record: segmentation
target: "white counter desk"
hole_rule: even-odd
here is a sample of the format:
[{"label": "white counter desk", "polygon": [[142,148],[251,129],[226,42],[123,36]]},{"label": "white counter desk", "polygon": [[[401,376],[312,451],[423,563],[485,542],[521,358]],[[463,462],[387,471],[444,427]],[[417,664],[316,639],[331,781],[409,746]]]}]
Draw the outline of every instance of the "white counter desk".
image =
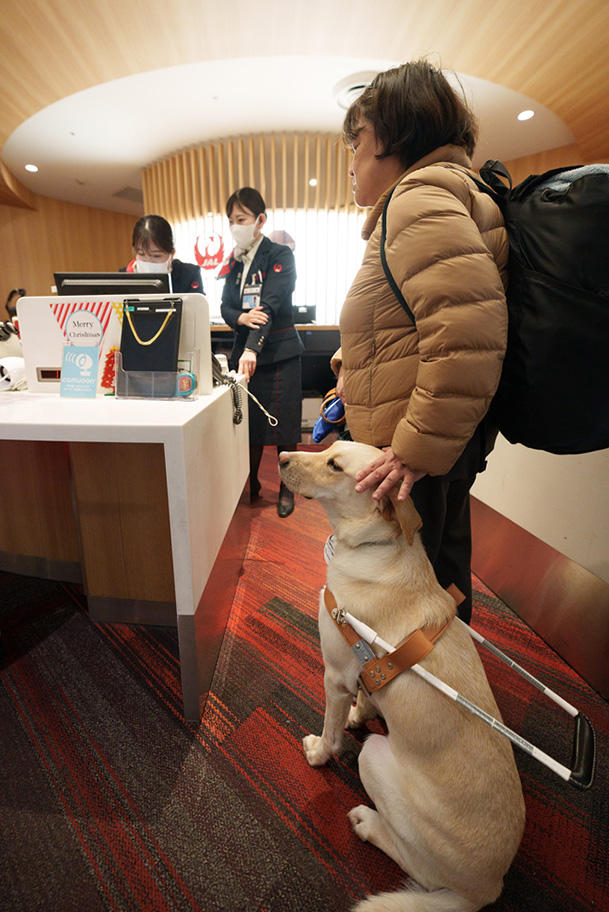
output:
[{"label": "white counter desk", "polygon": [[77,400],[24,392],[0,394],[0,456],[4,470],[3,514],[11,520],[0,524],[0,569],[83,583],[91,616],[96,621],[173,624],[178,630],[185,717],[197,720],[212,677],[249,531],[238,526],[233,516],[248,474],[248,442],[247,407],[241,424],[233,424],[232,395],[228,387],[218,387],[209,395],[192,400],[139,400],[98,397],[94,400]]}]

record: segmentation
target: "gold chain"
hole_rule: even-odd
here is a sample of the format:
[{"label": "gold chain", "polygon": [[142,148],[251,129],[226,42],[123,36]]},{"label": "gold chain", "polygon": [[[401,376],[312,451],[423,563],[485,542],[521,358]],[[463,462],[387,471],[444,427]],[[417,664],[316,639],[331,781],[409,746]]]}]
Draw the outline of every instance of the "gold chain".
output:
[{"label": "gold chain", "polygon": [[139,336],[133,324],[131,314],[132,309],[127,306],[125,310],[131,330],[137,342],[143,346],[148,346],[152,344],[157,340],[164,330],[169,320],[175,311],[175,309],[169,310],[162,325],[153,337],[147,341],[143,341]]}]

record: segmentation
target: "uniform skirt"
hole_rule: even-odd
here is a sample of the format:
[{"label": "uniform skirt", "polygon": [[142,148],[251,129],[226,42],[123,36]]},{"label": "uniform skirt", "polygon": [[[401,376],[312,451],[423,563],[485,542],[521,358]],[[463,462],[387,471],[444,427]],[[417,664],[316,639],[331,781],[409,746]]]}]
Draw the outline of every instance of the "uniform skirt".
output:
[{"label": "uniform skirt", "polygon": [[270,414],[278,419],[277,427],[271,427],[266,416],[248,396],[249,438],[252,445],[275,445],[281,447],[288,447],[300,442],[301,435],[302,392],[301,356],[291,358],[267,365],[258,365],[249,383],[249,390],[257,398]]}]

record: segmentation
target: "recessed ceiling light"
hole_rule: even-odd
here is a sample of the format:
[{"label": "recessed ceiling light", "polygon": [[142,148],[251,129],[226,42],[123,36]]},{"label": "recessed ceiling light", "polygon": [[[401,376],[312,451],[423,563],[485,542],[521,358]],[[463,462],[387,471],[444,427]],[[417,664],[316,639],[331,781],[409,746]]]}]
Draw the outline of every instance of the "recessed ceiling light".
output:
[{"label": "recessed ceiling light", "polygon": [[34,164],[26,164],[25,166],[25,170],[29,172],[35,173],[39,171],[38,167]]},{"label": "recessed ceiling light", "polygon": [[309,184],[312,188],[313,187],[317,186],[317,182],[318,183],[316,178],[312,178],[309,180]]},{"label": "recessed ceiling light", "polygon": [[534,115],[535,111],[529,109],[521,111],[517,116],[518,121],[525,121],[531,119]]}]

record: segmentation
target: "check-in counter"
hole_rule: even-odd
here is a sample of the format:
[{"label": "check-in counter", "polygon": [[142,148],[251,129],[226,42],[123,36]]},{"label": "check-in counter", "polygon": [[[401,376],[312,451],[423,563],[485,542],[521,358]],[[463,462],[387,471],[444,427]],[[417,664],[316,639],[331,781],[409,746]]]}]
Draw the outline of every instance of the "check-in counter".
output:
[{"label": "check-in counter", "polygon": [[97,621],[177,625],[185,717],[197,720],[211,681],[249,531],[233,519],[249,470],[247,408],[242,423],[234,425],[231,390],[222,385],[209,394],[193,400],[140,400],[98,396],[94,399],[70,399],[27,392],[5,393],[0,396],[0,456],[9,480],[2,495],[5,520],[0,526],[0,569],[83,583],[91,618]]}]

